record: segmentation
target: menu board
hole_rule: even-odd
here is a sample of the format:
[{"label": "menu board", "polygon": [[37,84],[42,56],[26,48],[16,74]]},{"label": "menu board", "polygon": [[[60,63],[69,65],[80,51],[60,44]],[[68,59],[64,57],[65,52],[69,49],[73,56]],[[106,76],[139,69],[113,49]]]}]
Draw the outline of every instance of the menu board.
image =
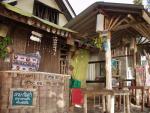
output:
[{"label": "menu board", "polygon": [[10,94],[10,103],[11,107],[34,107],[35,105],[35,98],[36,100],[35,90],[31,89],[32,90],[26,89],[11,89]]}]

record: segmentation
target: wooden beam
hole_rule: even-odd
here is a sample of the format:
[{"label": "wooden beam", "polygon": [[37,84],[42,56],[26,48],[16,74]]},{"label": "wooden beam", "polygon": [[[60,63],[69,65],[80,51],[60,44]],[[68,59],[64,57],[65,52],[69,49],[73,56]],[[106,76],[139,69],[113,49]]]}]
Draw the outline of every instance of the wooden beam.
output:
[{"label": "wooden beam", "polygon": [[116,25],[121,17],[122,16],[118,16],[114,21],[110,27],[110,28],[107,29],[111,30],[115,25],[116,27]]},{"label": "wooden beam", "polygon": [[142,16],[147,23],[150,24],[150,16],[146,13],[147,12],[143,10],[142,12]]},{"label": "wooden beam", "polygon": [[[150,37],[149,35],[149,31],[148,33],[144,30],[145,28],[143,30],[143,26],[139,25],[136,25],[131,27],[135,29],[140,33],[142,33],[140,34],[148,38]],[[130,13],[128,16],[132,21],[136,21],[136,20]]]},{"label": "wooden beam", "polygon": [[130,10],[130,11],[125,9],[115,8],[108,8],[110,9],[105,9],[106,13],[108,11],[114,13],[112,12],[116,13],[129,14],[141,14],[141,12],[134,10]]},{"label": "wooden beam", "polygon": [[112,31],[116,31],[126,29],[130,27],[134,27],[132,26],[143,24],[143,21],[142,23],[140,22],[131,22],[133,23],[129,23],[124,25],[117,26],[119,27],[112,28]]},{"label": "wooden beam", "polygon": [[149,36],[148,39],[150,36],[150,32],[148,31],[150,31],[149,27],[145,24],[141,24],[141,28],[142,26],[143,30],[145,30],[145,31],[148,35]]},{"label": "wooden beam", "polygon": [[142,36],[147,37],[149,36],[144,32],[142,31],[144,30],[140,30],[142,29],[137,26],[133,26],[132,28],[133,28],[141,34]]},{"label": "wooden beam", "polygon": [[117,23],[116,24],[114,28],[120,25],[127,20],[128,17],[127,16],[122,19]]},{"label": "wooden beam", "polygon": [[114,16],[110,19],[109,26],[108,24],[107,29],[109,29],[110,28],[112,24],[115,19],[115,16]]}]

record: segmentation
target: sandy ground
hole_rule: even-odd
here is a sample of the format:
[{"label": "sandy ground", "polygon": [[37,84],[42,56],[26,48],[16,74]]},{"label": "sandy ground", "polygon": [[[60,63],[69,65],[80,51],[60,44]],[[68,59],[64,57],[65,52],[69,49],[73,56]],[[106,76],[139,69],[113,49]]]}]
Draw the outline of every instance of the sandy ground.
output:
[{"label": "sandy ground", "polygon": [[[131,105],[131,113],[146,113],[150,113],[150,108],[144,108],[144,111],[142,112],[140,106]],[[101,111],[101,107],[93,108],[95,107],[88,106],[88,113],[104,113]],[[83,108],[76,108],[75,106],[74,111],[75,112],[69,112],[72,113],[83,113]],[[122,109],[118,111],[117,109],[115,112],[116,113],[123,113],[123,108],[120,108]]]}]

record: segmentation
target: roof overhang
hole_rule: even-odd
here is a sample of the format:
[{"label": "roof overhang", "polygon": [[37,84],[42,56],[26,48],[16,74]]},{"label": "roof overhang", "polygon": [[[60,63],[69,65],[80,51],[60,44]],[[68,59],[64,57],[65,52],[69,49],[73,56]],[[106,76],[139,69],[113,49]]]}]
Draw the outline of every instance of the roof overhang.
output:
[{"label": "roof overhang", "polygon": [[90,6],[78,15],[68,23],[64,26],[71,28],[74,24],[79,22],[80,21],[81,21],[89,15],[95,12],[96,13],[92,16],[96,16],[98,12],[101,12],[106,14],[106,16],[111,13],[115,13],[116,14],[121,13],[122,15],[127,13],[140,15],[142,14],[141,10],[144,10],[144,7],[141,5],[125,4],[116,3],[100,2],[96,2]]},{"label": "roof overhang", "polygon": [[110,31],[112,35],[111,40],[112,47],[117,45],[117,43],[123,39],[121,38],[126,38],[130,39],[134,37],[134,38],[139,37],[145,37],[149,39],[150,41],[150,24],[149,26],[150,18],[149,13],[146,11],[142,5],[126,4],[111,3],[101,2],[96,2],[90,6],[82,12],[67,24],[65,26],[79,32],[78,38],[81,39],[90,39],[98,37],[100,35],[96,32],[96,28],[97,14],[99,13],[103,14],[105,17],[105,30],[109,30]]},{"label": "roof overhang", "polygon": [[75,17],[76,17],[76,14],[69,2],[68,0],[56,0],[57,3],[60,8],[63,12],[67,19],[69,21]]},{"label": "roof overhang", "polygon": [[78,33],[70,29],[63,27],[60,26],[51,22],[47,21],[35,16],[30,13],[24,11],[14,6],[8,5],[10,4],[0,3],[0,16],[2,16],[16,21],[19,22],[26,24],[30,26],[32,26],[46,31],[47,32],[51,32],[51,33],[66,37],[68,37],[71,32],[71,34]]}]

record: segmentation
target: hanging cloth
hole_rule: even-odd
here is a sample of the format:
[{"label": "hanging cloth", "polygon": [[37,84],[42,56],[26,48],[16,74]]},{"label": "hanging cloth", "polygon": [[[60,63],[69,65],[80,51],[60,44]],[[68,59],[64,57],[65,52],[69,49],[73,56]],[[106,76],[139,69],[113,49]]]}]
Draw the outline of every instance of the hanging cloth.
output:
[{"label": "hanging cloth", "polygon": [[89,52],[87,50],[81,49],[79,50],[77,50],[75,55],[74,55],[72,59],[71,64],[74,68],[72,77],[73,79],[81,81],[81,87],[85,87],[85,85],[87,77],[87,73],[89,58]]}]

